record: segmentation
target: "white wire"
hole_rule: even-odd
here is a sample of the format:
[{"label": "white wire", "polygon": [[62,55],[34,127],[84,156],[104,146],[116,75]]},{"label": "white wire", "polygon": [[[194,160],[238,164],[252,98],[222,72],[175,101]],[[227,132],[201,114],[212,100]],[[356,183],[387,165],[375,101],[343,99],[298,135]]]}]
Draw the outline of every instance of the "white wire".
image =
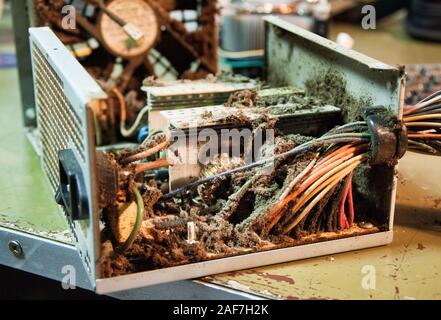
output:
[{"label": "white wire", "polygon": [[125,124],[122,120],[120,123],[120,131],[123,137],[132,137],[135,132],[139,125],[139,124],[146,112],[150,111],[150,106],[145,106],[139,113],[135,121],[129,129],[127,129],[125,128]]}]

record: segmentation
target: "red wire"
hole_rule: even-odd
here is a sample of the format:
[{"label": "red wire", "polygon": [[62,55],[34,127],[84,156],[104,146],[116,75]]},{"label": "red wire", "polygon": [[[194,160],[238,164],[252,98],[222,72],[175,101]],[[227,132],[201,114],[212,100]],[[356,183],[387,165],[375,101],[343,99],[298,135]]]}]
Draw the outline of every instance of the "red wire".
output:
[{"label": "red wire", "polygon": [[343,229],[345,229],[349,228],[349,224],[346,216],[344,212],[343,213],[343,222],[342,220],[343,224]]},{"label": "red wire", "polygon": [[349,226],[353,224],[355,216],[353,198],[353,187],[352,183],[353,173],[351,173],[349,180],[348,200],[349,212]]},{"label": "red wire", "polygon": [[344,192],[342,200],[340,204],[340,228],[342,229],[346,229],[348,226],[348,222],[345,213],[345,205],[346,199],[348,195],[349,189],[349,185],[350,187],[349,180],[345,186]]}]

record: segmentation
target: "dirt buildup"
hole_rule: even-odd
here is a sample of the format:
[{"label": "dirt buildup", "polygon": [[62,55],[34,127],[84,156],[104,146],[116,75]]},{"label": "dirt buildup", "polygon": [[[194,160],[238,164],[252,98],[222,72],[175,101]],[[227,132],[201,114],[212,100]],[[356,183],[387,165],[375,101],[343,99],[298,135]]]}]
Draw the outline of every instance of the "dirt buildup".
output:
[{"label": "dirt buildup", "polygon": [[117,254],[114,252],[112,244],[110,240],[106,240],[101,246],[101,252],[100,263],[102,276],[107,277],[114,277],[132,272],[134,271],[131,264],[126,256]]},{"label": "dirt buildup", "polygon": [[[236,173],[229,177],[216,180],[192,193],[164,201],[158,201],[159,191],[152,185],[140,189],[144,200],[146,213],[141,228],[132,245],[122,254],[115,253],[106,241],[103,245],[104,250],[101,260],[103,276],[108,277],[117,275],[185,264],[274,248],[327,240],[351,235],[355,232],[376,232],[372,230],[360,230],[356,225],[350,230],[338,234],[338,206],[343,188],[343,183],[332,189],[330,193],[319,202],[315,210],[287,235],[280,234],[281,227],[291,221],[292,216],[287,216],[274,226],[272,232],[263,232],[274,217],[270,215],[271,211],[279,202],[279,198],[292,181],[296,177],[308,166],[314,156],[313,152],[308,152],[298,156],[275,161],[273,169],[263,174],[260,168]],[[275,154],[282,153],[311,139],[298,135],[276,137]],[[202,177],[209,176],[241,165],[242,160],[234,161],[218,159],[217,163],[210,163],[203,172]],[[195,227],[195,241],[189,241],[188,224],[193,223]],[[110,216],[110,209],[104,209],[103,216]],[[288,205],[285,212],[289,212],[293,205]],[[134,201],[127,197],[126,202]]]},{"label": "dirt buildup", "polygon": [[319,98],[305,95],[305,92],[294,87],[284,87],[279,88],[256,90],[242,90],[232,94],[225,106],[238,109],[240,113],[243,109],[252,108],[253,112],[263,115],[257,121],[260,123],[264,123],[268,122],[270,118],[274,119],[278,118],[270,116],[276,116],[294,114],[306,110],[311,112],[318,111],[322,107],[330,103],[329,102],[325,102]]},{"label": "dirt buildup", "polygon": [[304,97],[304,91],[299,89],[295,87],[280,87],[282,88],[277,88],[263,89],[258,91],[255,101],[256,107],[267,107],[278,104],[284,104],[289,102],[292,97]]},{"label": "dirt buildup", "polygon": [[[265,215],[270,207],[277,202],[277,197],[288,181],[306,166],[307,162],[304,157],[309,158],[310,153],[295,158],[275,162],[273,170],[263,175],[260,169],[239,172],[229,177],[215,180],[199,187],[196,194],[180,198],[174,198],[164,202],[158,201],[160,193],[153,183],[140,189],[145,205],[145,216],[140,230],[134,242],[122,256],[107,248],[102,258],[103,274],[107,276],[171,266],[211,259],[216,257],[233,255],[261,250],[271,245],[270,236],[262,236],[261,231],[265,223]],[[224,155],[217,158],[204,167],[200,177],[204,178],[245,165],[242,158],[234,158]],[[275,154],[282,153],[311,139],[300,135],[275,137]],[[190,221],[195,224],[196,242],[192,243],[188,241],[187,225]],[[118,212],[115,208],[110,207],[103,210],[103,215],[107,220]],[[124,202],[129,203],[134,200],[128,196]]]},{"label": "dirt buildup", "polygon": [[145,191],[143,194],[144,210],[144,216],[145,218],[154,216],[154,212],[153,208],[154,206],[158,201],[161,195],[161,193],[154,182],[152,182],[151,185],[144,185]]},{"label": "dirt buildup", "polygon": [[309,110],[314,111],[316,108],[324,106],[324,104],[321,100],[314,98],[294,95],[286,99],[282,99],[276,104],[269,105],[266,109],[269,114],[275,115],[290,114],[295,113],[302,110]]},{"label": "dirt buildup", "polygon": [[96,176],[98,189],[99,199],[99,207],[104,208],[114,203],[117,197],[117,194],[119,190],[119,166],[115,159],[114,155],[110,153],[106,153],[98,151],[96,153]]},{"label": "dirt buildup", "polygon": [[261,80],[256,79],[252,79],[248,77],[237,74],[227,71],[222,71],[214,76],[210,75],[205,79],[215,82],[236,83],[241,83],[252,84],[257,89],[261,88],[262,84]]},{"label": "dirt buildup", "polygon": [[203,112],[201,116],[203,118],[201,119],[207,120],[213,118],[213,112],[208,110],[207,110]]},{"label": "dirt buildup", "polygon": [[127,149],[117,150],[114,152],[116,159],[119,163],[124,162],[124,160],[128,157],[132,156],[141,152],[154,147],[165,141],[166,141],[167,137],[165,133],[158,133],[153,136],[147,141],[143,142],[143,145],[133,148]]},{"label": "dirt buildup", "polygon": [[[146,182],[155,178],[140,175],[132,178],[128,186],[138,185],[145,204],[145,216],[140,230],[132,245],[122,254],[107,252],[102,261],[105,276],[168,267],[270,249],[327,240],[375,231],[361,229],[355,224],[346,230],[339,230],[339,215],[345,183],[341,182],[331,188],[324,197],[306,199],[298,206],[296,195],[282,202],[299,184],[293,183],[315,159],[320,160],[334,150],[317,144],[312,150],[295,155],[279,157],[268,165],[230,173],[227,177],[220,178],[216,175],[245,165],[245,149],[239,158],[232,158],[227,154],[219,156],[201,168],[200,180],[206,178],[210,181],[196,187],[189,187],[175,196],[159,198],[160,192],[154,183]],[[247,126],[254,130],[261,128],[274,128],[275,120],[269,117],[270,111],[277,109],[282,113],[305,109],[311,109],[329,104],[345,103],[355,107],[356,101],[346,96],[330,101],[310,97],[302,92],[285,92],[277,97],[267,93],[268,100],[259,99],[259,91],[245,90],[232,95],[226,105],[238,109],[229,117],[225,117],[225,121],[241,127]],[[267,140],[259,151],[260,160],[284,153],[313,139],[302,135],[281,135],[277,130],[273,146]],[[126,157],[142,151],[144,147],[119,154],[116,159],[123,162]],[[318,199],[309,215],[299,219],[299,215],[314,199]],[[256,109],[263,110],[257,120],[249,116],[249,108],[257,107]],[[128,191],[123,204],[133,203],[133,198]],[[332,75],[325,75],[324,84],[333,80]],[[319,80],[315,88],[317,92],[323,89]],[[104,218],[112,213],[104,208],[103,213]],[[214,115],[206,113],[202,118],[209,119]],[[191,237],[193,229],[196,238]]]},{"label": "dirt buildup", "polygon": [[[253,186],[253,190],[255,194],[254,210],[237,228],[244,230],[250,229],[261,235],[267,225],[273,217],[270,214],[273,207],[279,202],[279,198],[281,194],[295,177],[303,171],[310,162],[313,154],[308,152],[300,156],[297,156],[293,159],[280,160],[275,162],[271,171],[267,174],[260,177],[256,181]],[[288,135],[286,136],[280,136],[275,138],[274,154],[281,154],[314,138],[298,135]]]},{"label": "dirt buildup", "polygon": [[239,108],[247,108],[254,107],[255,105],[255,99],[257,94],[257,90],[240,90],[230,95],[230,96],[225,106],[228,107],[241,109]]},{"label": "dirt buildup", "polygon": [[[226,154],[221,154],[216,157],[202,168],[199,178],[201,179],[209,177],[244,165],[243,159],[238,157],[230,157]],[[217,199],[222,198],[226,198],[222,196],[227,194],[230,188],[229,183],[230,179],[226,177],[222,177],[211,182],[212,183],[204,184],[200,185],[197,189],[199,195],[202,199],[207,205],[213,205]]]},{"label": "dirt buildup", "polygon": [[275,139],[275,146],[274,150],[275,154],[283,153],[292,149],[298,146],[310,141],[314,139],[313,137],[306,136],[298,134],[289,134],[291,135],[277,136]]},{"label": "dirt buildup", "polygon": [[347,82],[339,72],[330,69],[326,73],[318,75],[312,79],[307,80],[305,83],[307,96],[314,97],[326,102],[326,103],[342,109],[342,113],[346,122],[354,121],[362,115],[362,108],[371,106],[372,102],[370,98],[365,98],[357,99],[350,94],[347,89]]}]

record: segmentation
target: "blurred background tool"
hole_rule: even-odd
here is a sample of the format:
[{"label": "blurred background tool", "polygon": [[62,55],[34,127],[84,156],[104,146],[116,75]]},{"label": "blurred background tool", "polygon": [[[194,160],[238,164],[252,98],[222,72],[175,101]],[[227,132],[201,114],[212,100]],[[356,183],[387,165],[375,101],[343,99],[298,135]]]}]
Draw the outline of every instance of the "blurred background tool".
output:
[{"label": "blurred background tool", "polygon": [[359,1],[349,0],[277,0],[265,1],[261,0],[245,1],[228,1],[221,1],[220,49],[219,54],[222,67],[231,69],[235,72],[252,77],[261,76],[263,64],[264,44],[264,26],[262,18],[266,15],[276,15],[289,22],[316,33],[324,37],[328,37],[329,31],[329,23],[332,16],[358,5]]}]

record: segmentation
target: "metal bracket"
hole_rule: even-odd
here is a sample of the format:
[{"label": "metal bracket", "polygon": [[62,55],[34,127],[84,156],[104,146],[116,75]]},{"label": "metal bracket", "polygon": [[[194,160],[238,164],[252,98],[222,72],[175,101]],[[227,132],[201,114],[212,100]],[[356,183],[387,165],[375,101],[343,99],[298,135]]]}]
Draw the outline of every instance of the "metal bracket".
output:
[{"label": "metal bracket", "polygon": [[392,125],[386,123],[388,118],[386,112],[387,112],[386,108],[379,106],[381,107],[374,107],[365,109],[364,112],[371,136],[371,159],[370,164],[375,165],[395,165],[398,160],[403,157],[407,149],[408,144],[407,131],[406,126],[401,123],[396,122]]}]

